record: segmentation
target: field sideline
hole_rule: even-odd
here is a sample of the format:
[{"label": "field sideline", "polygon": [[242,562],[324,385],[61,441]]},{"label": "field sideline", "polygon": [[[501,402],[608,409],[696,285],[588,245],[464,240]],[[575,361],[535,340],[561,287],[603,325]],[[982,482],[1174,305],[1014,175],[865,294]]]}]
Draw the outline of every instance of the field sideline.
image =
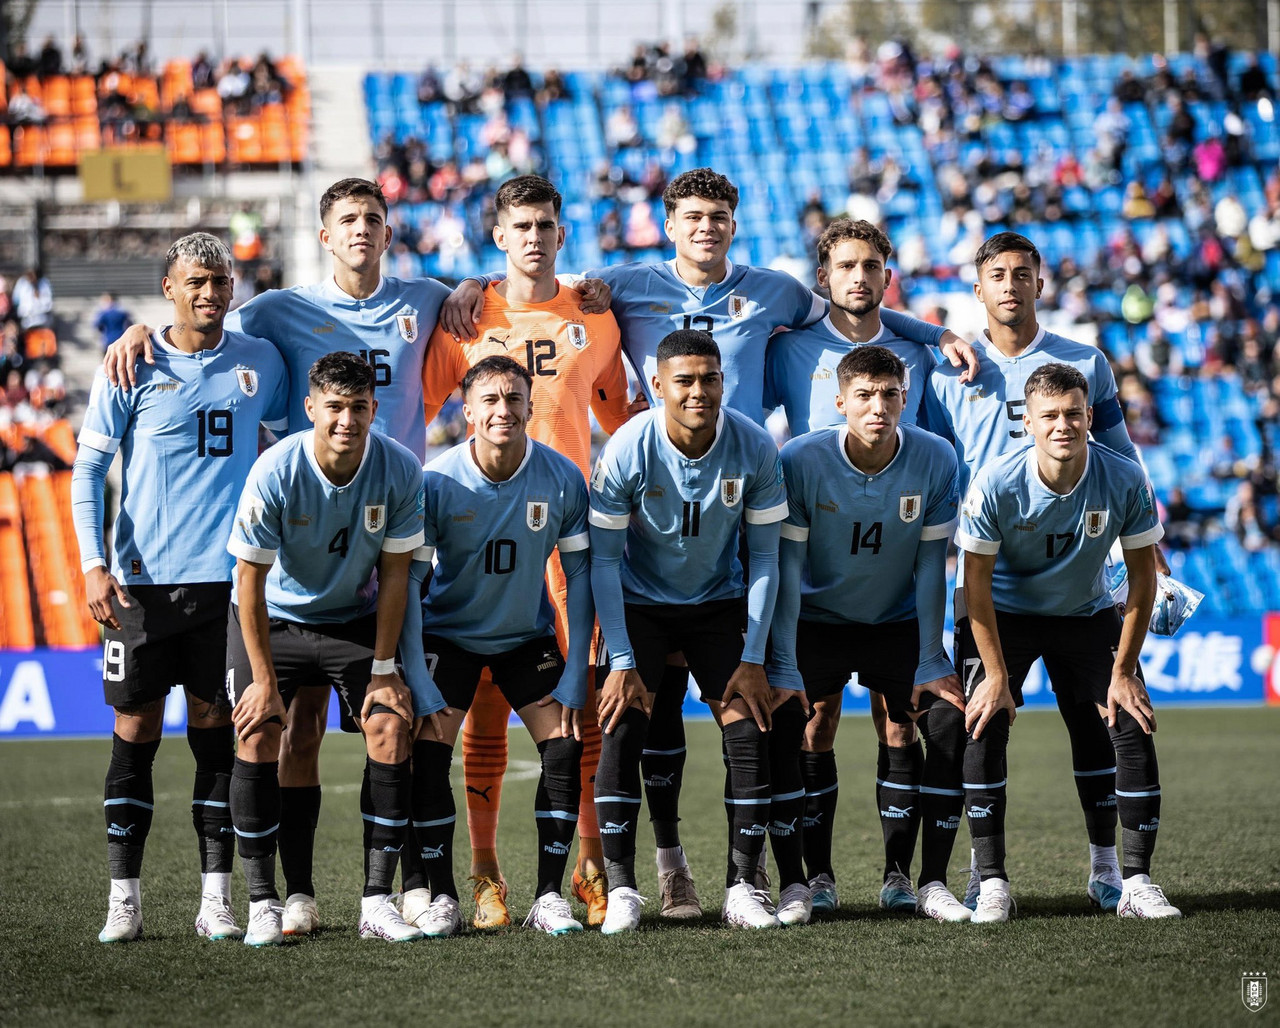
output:
[{"label": "field sideline", "polygon": [[[241,1023],[381,1024],[411,1018],[462,1026],[588,1025],[1017,1025],[1118,1024],[1183,1026],[1276,1023],[1280,1004],[1280,789],[1276,789],[1280,709],[1164,709],[1158,739],[1164,800],[1154,877],[1187,916],[1182,922],[1143,923],[1093,915],[1084,895],[1086,849],[1064,730],[1054,712],[1028,712],[1017,720],[1010,748],[1010,873],[1019,914],[1007,926],[952,926],[883,917],[875,908],[881,851],[872,795],[875,747],[868,718],[847,717],[839,748],[843,796],[836,824],[836,867],[843,907],[834,922],[764,933],[725,930],[718,923],[726,832],[721,799],[723,772],[714,725],[692,722],[682,828],[705,908],[716,914],[691,927],[658,922],[655,899],[635,936],[548,938],[523,929],[401,946],[358,941],[360,748],[354,739],[331,736],[322,755],[326,788],[315,868],[324,928],[316,938],[274,952],[203,942],[191,931],[198,901],[197,859],[189,811],[191,757],[181,733],[162,745],[156,768],[157,809],[142,879],[147,940],[110,948],[95,941],[107,909],[101,785],[110,746],[104,741],[11,742],[0,746],[0,978],[0,1023],[17,1025],[111,1023],[138,1025]],[[513,772],[504,795],[501,839],[515,920],[527,912],[532,884],[534,749],[523,732],[512,732]],[[1239,996],[1244,971],[1266,971],[1279,991],[1260,1015],[1248,1014]],[[641,829],[640,892],[657,897],[650,833]],[[962,828],[951,885],[962,889],[968,837]],[[465,892],[465,828],[460,826],[457,871]],[[237,866],[236,907],[243,924],[247,902]],[[453,779],[462,811],[459,760]]]}]

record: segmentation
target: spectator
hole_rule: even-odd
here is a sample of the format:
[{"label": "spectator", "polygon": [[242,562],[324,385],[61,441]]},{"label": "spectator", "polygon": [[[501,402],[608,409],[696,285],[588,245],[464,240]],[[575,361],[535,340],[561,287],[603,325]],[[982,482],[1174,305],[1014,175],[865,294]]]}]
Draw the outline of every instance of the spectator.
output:
[{"label": "spectator", "polygon": [[658,247],[662,240],[662,232],[653,215],[652,206],[647,202],[636,202],[629,208],[624,238],[626,247],[632,250],[640,250]]},{"label": "spectator", "polygon": [[38,75],[42,79],[63,74],[63,55],[53,36],[48,36],[44,42],[38,58]]},{"label": "spectator", "polygon": [[545,105],[561,100],[573,100],[573,95],[559,70],[551,68],[544,74],[542,87],[537,96],[538,104]]},{"label": "spectator", "polygon": [[630,105],[622,105],[612,111],[606,121],[605,128],[606,143],[610,148],[617,149],[636,147],[643,145],[644,140]]},{"label": "spectator", "polygon": [[219,77],[216,87],[217,92],[225,105],[237,107],[248,97],[251,85],[251,79],[249,73],[244,70],[238,60],[232,60],[223,74]]},{"label": "spectator", "polygon": [[1155,216],[1156,210],[1154,205],[1148,197],[1141,181],[1133,180],[1126,186],[1124,198],[1122,205],[1122,213],[1125,218],[1130,220],[1149,219]]},{"label": "spectator", "polygon": [[191,69],[192,75],[192,85],[195,90],[202,90],[216,88],[217,82],[214,65],[206,50],[200,50],[193,60]]},{"label": "spectator", "polygon": [[100,341],[104,349],[121,336],[127,327],[133,323],[132,315],[118,304],[116,296],[110,292],[102,294],[99,308],[93,320],[93,327],[99,333]]},{"label": "spectator", "polygon": [[51,285],[37,266],[27,269],[14,285],[12,295],[14,309],[24,337],[33,329],[52,327],[53,294]]},{"label": "spectator", "polygon": [[532,97],[534,93],[533,81],[523,63],[523,56],[517,52],[513,57],[512,66],[502,77],[502,90],[507,101],[520,97]]},{"label": "spectator", "polygon": [[24,86],[20,84],[15,92],[8,101],[8,121],[13,126],[42,125],[47,121],[47,113],[39,101],[25,91]]},{"label": "spectator", "polygon": [[436,102],[443,96],[440,78],[433,66],[427,65],[422,72],[417,82],[416,93],[418,103],[425,106]]}]

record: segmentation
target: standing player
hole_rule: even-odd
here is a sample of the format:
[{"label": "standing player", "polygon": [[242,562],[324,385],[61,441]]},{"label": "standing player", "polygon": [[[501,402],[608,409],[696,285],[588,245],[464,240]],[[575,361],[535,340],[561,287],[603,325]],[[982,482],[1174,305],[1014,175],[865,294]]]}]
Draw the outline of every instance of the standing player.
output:
[{"label": "standing player", "polygon": [[[703,332],[678,330],[660,343],[653,390],[664,406],[637,416],[609,440],[593,473],[591,501],[592,587],[609,656],[609,672],[598,697],[599,719],[606,729],[595,789],[610,887],[605,934],[636,929],[641,905],[634,872],[636,820],[640,802],[640,762],[653,701],[668,653],[683,651],[720,728],[728,767],[731,838],[723,917],[738,926],[771,927],[781,923],[752,890],[770,807],[769,724],[789,722],[797,750],[803,721],[803,697],[772,689],[763,669],[764,649],[776,595],[779,523],[786,514],[786,496],[777,449],[766,432],[736,411],[721,409],[722,377],[717,345]],[[747,584],[737,552],[744,522],[749,561]],[[798,818],[802,791],[797,780],[793,797]],[[742,634],[744,593],[746,600],[747,639]]]},{"label": "standing player", "polygon": [[[622,360],[618,327],[612,313],[583,314],[578,294],[556,281],[556,258],[565,237],[559,219],[562,198],[549,180],[523,175],[505,182],[495,195],[495,243],[506,255],[506,279],[488,285],[474,342],[458,341],[441,325],[431,337],[422,376],[428,423],[472,366],[488,355],[507,355],[524,364],[533,381],[533,403],[528,435],[572,460],[586,482],[591,460],[590,407],[604,431],[612,433],[628,419],[627,375]],[[509,924],[496,845],[498,813],[507,758],[506,733],[511,709],[487,672],[481,677],[462,735],[477,928]],[[582,802],[578,817],[579,859],[573,878],[573,893],[587,905],[589,924],[603,922],[607,891],[592,791],[600,745],[599,728],[590,717],[583,727]],[[558,550],[546,566],[558,642],[567,655],[567,586]],[[404,886],[409,920],[430,902],[418,871]]]},{"label": "standing player", "polygon": [[[1005,922],[1012,904],[1004,861],[1006,747],[1026,673],[1036,659],[1042,657],[1056,693],[1081,706],[1090,706],[1109,729],[1117,764],[1115,794],[1124,843],[1123,881],[1117,911],[1122,917],[1161,918],[1181,916],[1148,877],[1159,824],[1161,790],[1153,738],[1156,722],[1138,662],[1155,598],[1156,543],[1162,535],[1151,489],[1140,466],[1088,440],[1091,417],[1088,380],[1077,368],[1051,362],[1028,376],[1022,422],[1034,445],[987,463],[977,474],[964,501],[958,543],[966,552],[965,593],[969,613],[957,644],[968,695],[965,724],[971,731],[964,758],[965,797],[981,886],[974,922]],[[1110,546],[1119,538],[1131,587],[1122,623],[1105,583],[1104,568]]]},{"label": "standing player", "polygon": [[361,810],[364,821],[365,881],[360,937],[404,941],[421,937],[421,932],[405,923],[388,898],[408,820],[410,787],[411,699],[395,670],[395,651],[404,616],[412,551],[422,543],[423,493],[419,465],[408,449],[370,429],[376,410],[374,368],[355,354],[339,352],[322,357],[310,368],[307,413],[316,426],[274,445],[255,462],[244,489],[228,549],[237,559],[237,586],[228,629],[226,684],[240,746],[231,783],[231,814],[249,887],[250,919],[245,942],[257,946],[281,943],[283,910],[275,886],[275,852],[281,811],[277,764],[285,713],[297,693],[335,687],[347,718],[364,733],[367,755]]},{"label": "standing player", "polygon": [[[435,737],[421,730],[414,745],[413,825],[430,888],[426,904],[415,896],[414,920],[431,936],[453,935],[460,925],[457,890],[452,871],[455,810],[449,777],[452,749],[484,668],[528,729],[541,755],[541,773],[535,797],[538,848],[536,897],[525,922],[554,936],[583,929],[560,892],[579,810],[580,712],[586,700],[587,674],[594,619],[588,570],[587,483],[572,461],[527,436],[533,378],[522,365],[503,355],[480,359],[463,377],[464,412],[475,436],[430,463],[424,473],[426,504],[424,548],[415,554],[413,582],[432,574],[424,601],[407,616],[401,650],[418,717],[436,715]],[[567,661],[562,656],[555,637],[555,614],[544,580],[552,550],[560,552],[566,589]],[[522,204],[507,212],[519,220]]]},{"label": "standing player", "polygon": [[[233,853],[228,793],[234,751],[230,708],[221,689],[231,562],[223,548],[233,520],[240,487],[257,454],[259,422],[284,423],[289,377],[275,349],[267,342],[223,330],[232,291],[232,257],[224,244],[210,234],[196,233],[178,239],[168,250],[162,290],[173,306],[173,324],[157,330],[155,363],[141,370],[137,387],[128,393],[108,383],[101,369],[95,378],[72,477],[73,511],[91,615],[106,628],[102,680],[107,701],[115,708],[115,728],[104,798],[111,883],[108,920],[98,939],[104,942],[129,941],[142,933],[140,870],[154,805],[152,767],[162,734],[165,696],[176,683],[185,684],[189,743],[196,762],[192,814],[200,849],[202,892],[196,934],[211,939],[240,938],[229,900]],[[122,453],[122,494],[109,571],[102,540],[105,477],[117,451]]]},{"label": "standing player", "polygon": [[[724,176],[704,167],[677,175],[664,191],[665,231],[676,247],[675,259],[655,264],[625,264],[586,272],[608,284],[627,356],[651,405],[660,401],[652,389],[659,343],[673,330],[699,330],[712,335],[722,353],[724,404],[759,424],[764,423],[763,387],[766,347],[773,333],[817,323],[826,311],[825,301],[785,272],[733,264],[727,256],[736,231],[737,188]],[[657,686],[642,774],[656,841],[663,915],[682,918],[699,916],[701,909],[680,841],[678,803],[685,761],[685,737],[681,711],[688,684],[688,669],[676,655]],[[969,360],[971,352],[956,336],[895,311],[882,312],[890,331],[925,344],[940,346],[951,361]],[[478,317],[482,284],[466,279],[445,306],[446,315]]]},{"label": "standing player", "polygon": [[[1038,367],[1055,362],[1070,364],[1085,376],[1093,402],[1092,437],[1135,462],[1140,459],[1125,427],[1114,378],[1103,352],[1048,332],[1038,325],[1035,306],[1043,286],[1039,253],[1031,242],[1017,233],[1002,232],[985,241],[974,258],[978,278],[974,292],[986,309],[988,329],[979,344],[983,364],[972,382],[964,383],[951,367],[940,365],[932,371],[925,398],[924,421],[927,428],[954,440],[961,465],[961,493],[984,464],[1027,443],[1027,432],[1022,419],[1026,381]],[[1116,762],[1110,739],[1089,703],[1056,692],[1055,697],[1070,736],[1075,780],[1089,838],[1091,864],[1086,894],[1101,909],[1114,910],[1122,888],[1115,848],[1116,803],[1115,788]],[[964,558],[958,566],[955,621],[958,634],[966,617],[963,589]],[[975,903],[978,878],[973,873],[965,903]]]},{"label": "standing player", "polygon": [[[764,398],[766,410],[783,405],[792,436],[842,422],[839,398],[844,390],[836,369],[851,348],[874,344],[890,349],[905,365],[902,423],[915,426],[934,356],[930,346],[896,335],[883,321],[881,303],[893,273],[885,264],[893,249],[885,233],[866,221],[835,220],[817,241],[817,283],[830,292],[830,314],[817,324],[771,338],[766,352]],[[871,692],[871,712],[878,739],[876,799],[880,815],[885,854],[880,907],[915,912],[916,898],[909,875],[921,818],[920,786],[925,758],[911,719],[890,720],[882,694]],[[839,786],[834,748],[844,692],[811,698],[814,714],[806,726],[801,763],[805,792],[804,847],[815,911],[833,911],[839,903],[830,856]]]},{"label": "standing player", "polygon": [[[899,799],[900,810],[919,804],[924,830],[919,911],[943,921],[969,920],[970,912],[946,889],[947,868],[963,802],[961,769],[964,752],[963,699],[955,672],[942,647],[947,544],[955,526],[959,473],[953,448],[940,437],[899,421],[906,402],[906,367],[896,355],[881,346],[864,346],[847,353],[836,366],[841,392],[835,404],[846,420],[842,427],[820,429],[793,439],[781,451],[790,506],[781,544],[781,583],[772,634],[771,683],[806,689],[812,701],[840,693],[854,670],[867,687],[883,694],[895,726],[917,721],[929,744],[918,798]],[[804,857],[832,882],[829,834],[823,852],[810,853],[806,832]],[[935,696],[952,702],[933,703]]]}]

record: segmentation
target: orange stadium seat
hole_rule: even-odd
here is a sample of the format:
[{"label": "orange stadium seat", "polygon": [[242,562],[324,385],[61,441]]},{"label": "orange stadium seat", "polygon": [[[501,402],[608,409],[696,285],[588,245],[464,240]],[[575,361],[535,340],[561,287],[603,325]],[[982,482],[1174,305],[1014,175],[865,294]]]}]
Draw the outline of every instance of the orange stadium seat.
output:
[{"label": "orange stadium seat", "polygon": [[215,89],[195,90],[191,95],[189,101],[193,111],[204,115],[212,120],[222,118],[222,100]]},{"label": "orange stadium seat", "polygon": [[214,122],[199,126],[201,137],[201,147],[204,162],[214,164],[221,164],[226,158],[226,142],[222,122]]},{"label": "orange stadium seat", "polygon": [[6,126],[0,126],[0,167],[7,167],[11,165],[12,161],[12,157],[10,137],[10,129]]},{"label": "orange stadium seat", "polygon": [[[79,572],[80,554],[73,521],[71,495],[71,471],[60,471],[53,474],[53,484],[62,534],[72,596],[72,612],[78,622],[83,645],[92,645],[99,641],[99,627],[88,611],[86,590],[83,574]],[[69,424],[61,420],[56,424],[65,425],[74,455],[75,442]]]},{"label": "orange stadium seat", "polygon": [[291,161],[289,131],[283,104],[270,104],[264,106],[259,113],[259,121],[262,140],[262,160],[271,163],[286,163]]},{"label": "orange stadium seat", "polygon": [[143,106],[152,111],[160,111],[160,97],[158,84],[155,78],[147,76],[138,76],[133,79],[130,91],[126,94],[131,103]]},{"label": "orange stadium seat", "polygon": [[[45,358],[52,358],[56,356],[58,348],[57,338],[53,330],[44,326],[27,330],[24,340],[25,355],[28,360],[35,360]],[[74,163],[74,155],[71,162]]]},{"label": "orange stadium seat", "polygon": [[23,517],[23,526],[36,593],[37,609],[47,645],[58,647],[90,646],[95,640],[96,632],[91,633],[85,624],[82,611],[76,611],[73,573],[78,574],[69,558],[53,481],[49,475],[32,474],[24,477],[18,485]]},{"label": "orange stadium seat", "polygon": [[166,128],[166,145],[172,161],[177,164],[193,165],[202,163],[203,159],[201,143],[200,126],[186,122],[170,122]]},{"label": "orange stadium seat", "polygon": [[50,123],[47,129],[48,151],[45,164],[52,167],[74,167],[77,162],[77,150],[75,128],[69,120],[60,120]]},{"label": "orange stadium seat", "polygon": [[47,78],[43,84],[43,106],[50,117],[56,118],[69,117],[73,112],[70,79],[64,75],[58,75]]},{"label": "orange stadium seat", "polygon": [[262,138],[260,128],[255,118],[232,116],[226,119],[229,161],[234,164],[245,164],[260,163],[263,158]]},{"label": "orange stadium seat", "polygon": [[114,72],[103,76],[98,80],[97,89],[99,98],[104,98],[114,91],[119,93],[123,96],[128,96],[132,87],[132,76],[124,72]]},{"label": "orange stadium seat", "polygon": [[20,167],[34,167],[43,165],[47,148],[46,132],[43,126],[29,125],[15,128],[15,164]]},{"label": "orange stadium seat", "polygon": [[[43,91],[41,82],[39,78],[33,75],[21,80],[20,85],[24,92],[35,100],[43,105]],[[10,97],[19,85],[19,81],[14,79],[14,90],[11,90]]]},{"label": "orange stadium seat", "polygon": [[35,644],[35,631],[28,585],[27,561],[22,532],[20,507],[16,485],[12,473],[0,473],[0,596],[3,600],[4,617],[0,619],[0,646],[13,649],[32,649]]},{"label": "orange stadium seat", "polygon": [[77,151],[81,153],[100,149],[102,145],[101,129],[96,115],[78,116],[74,122]]},{"label": "orange stadium seat", "polygon": [[74,432],[69,422],[64,418],[59,418],[50,424],[41,434],[42,441],[60,457],[69,464],[74,462],[77,450],[77,444]]},{"label": "orange stadium seat", "polygon": [[98,106],[97,102],[96,83],[91,75],[75,76],[70,80],[72,112],[77,116],[92,115],[96,117]]}]

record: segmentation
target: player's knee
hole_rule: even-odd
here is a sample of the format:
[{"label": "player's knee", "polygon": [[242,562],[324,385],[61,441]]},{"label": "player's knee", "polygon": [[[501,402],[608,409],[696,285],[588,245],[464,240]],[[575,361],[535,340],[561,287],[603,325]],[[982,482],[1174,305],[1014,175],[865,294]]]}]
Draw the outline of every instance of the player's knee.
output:
[{"label": "player's knee", "polygon": [[127,742],[136,743],[144,743],[156,741],[162,737],[164,704],[163,698],[145,703],[115,708],[115,734]]},{"label": "player's knee", "polygon": [[804,749],[808,752],[825,752],[833,749],[839,723],[839,695],[833,704],[830,698],[825,698],[814,703],[812,707],[813,715],[806,724],[804,735]]},{"label": "player's knee", "polygon": [[364,732],[368,754],[373,760],[387,764],[398,764],[408,759],[410,754],[410,735],[408,726],[402,717],[395,713],[384,709],[376,709],[365,721]]},{"label": "player's knee", "polygon": [[1126,711],[1122,709],[1118,711],[1114,727],[1109,728],[1110,738],[1116,757],[1117,762],[1132,768],[1154,761],[1155,750],[1153,737],[1144,732],[1139,722]]},{"label": "player's knee", "polygon": [[580,763],[582,754],[582,744],[574,738],[553,737],[538,744],[543,772],[546,779],[567,783],[578,783]]},{"label": "player's knee", "polygon": [[887,717],[882,724],[882,740],[888,746],[894,748],[905,748],[916,742],[916,727],[914,723],[909,721],[901,723],[892,720]]},{"label": "player's knee", "polygon": [[261,726],[245,739],[240,740],[237,750],[237,756],[246,762],[256,764],[275,762],[279,759],[280,753],[282,728],[278,723],[270,722]]},{"label": "player's knee", "polygon": [[295,719],[291,718],[288,728],[281,733],[281,759],[299,771],[318,769],[320,748],[323,740],[323,726],[308,718]]}]

